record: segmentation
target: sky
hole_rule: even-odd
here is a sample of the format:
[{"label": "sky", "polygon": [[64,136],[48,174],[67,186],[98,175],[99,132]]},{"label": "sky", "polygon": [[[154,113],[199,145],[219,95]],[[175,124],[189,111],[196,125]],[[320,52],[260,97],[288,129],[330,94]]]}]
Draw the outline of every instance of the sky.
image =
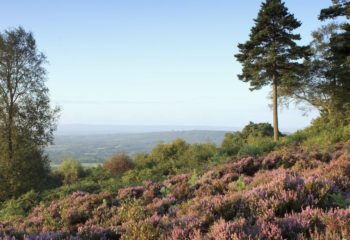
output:
[{"label": "sky", "polygon": [[[21,26],[34,33],[39,49],[47,56],[48,84],[53,105],[59,105],[62,109],[59,124],[77,124],[147,126],[197,126],[241,128],[249,122],[272,122],[272,111],[270,107],[269,87],[253,92],[249,91],[249,84],[239,81],[237,77],[241,70],[241,65],[233,58],[237,51],[237,44],[246,41],[261,4],[260,0],[147,0],[94,0],[35,0],[31,1],[19,0],[4,1],[0,0],[2,12],[0,16],[0,30]],[[331,0],[286,0],[286,7],[304,24],[296,32],[301,34],[303,39],[301,44],[307,44],[311,39],[311,32],[317,29],[321,24],[317,19],[320,9],[331,5]],[[307,126],[318,115],[316,111],[308,111],[307,116],[292,104],[288,109],[281,109],[279,113],[281,131],[290,131]]]}]

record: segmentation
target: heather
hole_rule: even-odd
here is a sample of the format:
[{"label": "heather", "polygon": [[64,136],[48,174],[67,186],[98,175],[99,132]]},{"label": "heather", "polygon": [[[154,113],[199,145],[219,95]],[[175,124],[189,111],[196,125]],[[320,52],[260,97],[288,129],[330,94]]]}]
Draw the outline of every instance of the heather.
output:
[{"label": "heather", "polygon": [[[251,91],[271,87],[272,124],[250,122],[241,131],[227,132],[221,144],[214,144],[210,142],[190,143],[180,139],[169,142],[159,142],[152,150],[142,153],[123,153],[116,141],[113,155],[105,151],[106,160],[103,164],[85,168],[77,159],[59,159],[60,165],[52,168],[44,149],[53,143],[60,108],[51,106],[46,80],[47,76],[46,57],[37,47],[33,34],[20,27],[6,30],[0,34],[0,239],[123,239],[217,240],[234,239],[301,239],[350,239],[350,123],[349,119],[350,77],[350,0],[333,0],[331,6],[319,12],[319,21],[330,20],[313,32],[311,42],[304,46],[298,29],[302,24],[282,0],[264,0],[261,6],[246,42],[238,44],[235,59],[243,65],[238,79],[248,84]],[[318,116],[309,127],[291,134],[279,132],[279,106],[287,106],[292,103],[298,104],[307,114],[309,107],[317,110]],[[186,110],[174,119],[185,119]],[[164,102],[151,100],[145,106]],[[289,119],[288,126],[295,120]],[[209,118],[197,124],[204,124]],[[167,115],[162,121],[172,117]],[[106,149],[102,145],[98,151]],[[214,111],[205,114],[218,114]],[[125,101],[129,104],[135,101]]]},{"label": "heather", "polygon": [[[316,124],[305,130],[286,136],[281,135],[281,140],[278,144],[271,141],[272,131],[271,125],[250,123],[242,131],[227,134],[221,146],[210,144],[189,144],[180,139],[167,144],[163,143],[158,145],[148,154],[138,154],[132,157],[123,154],[114,156],[106,161],[106,165],[89,168],[84,168],[75,160],[66,160],[50,173],[46,190],[40,192],[32,190],[21,196],[2,202],[0,211],[1,233],[3,238],[52,239],[299,239],[335,239],[347,236],[348,207],[350,203],[349,189],[350,164],[348,152],[350,143],[346,142],[336,144],[334,139],[326,148],[315,149],[306,143],[308,139],[316,137],[316,133],[309,130],[316,128]],[[302,133],[305,138],[298,138]],[[343,220],[335,222],[334,218]],[[326,128],[322,131],[330,131]]]},{"label": "heather", "polygon": [[[136,186],[122,187],[114,191],[103,191],[96,193],[85,191],[77,191],[52,201],[41,201],[28,211],[28,215],[11,219],[2,219],[0,227],[3,239],[14,237],[25,237],[25,239],[344,239],[350,237],[350,210],[349,206],[350,168],[350,143],[337,144],[333,153],[311,152],[301,149],[272,151],[264,156],[231,157],[226,163],[217,164],[206,171],[170,175],[161,181],[148,180]],[[24,203],[36,198],[33,192],[16,200]]]}]

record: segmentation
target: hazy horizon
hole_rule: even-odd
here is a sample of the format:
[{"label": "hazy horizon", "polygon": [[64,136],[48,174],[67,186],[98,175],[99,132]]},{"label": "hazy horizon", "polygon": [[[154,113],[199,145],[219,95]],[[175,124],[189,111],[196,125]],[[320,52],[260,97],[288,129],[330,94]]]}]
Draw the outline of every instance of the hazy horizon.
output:
[{"label": "hazy horizon", "polygon": [[[85,124],[74,123],[70,124],[59,124],[55,135],[63,136],[64,135],[95,135],[127,133],[131,134],[134,133],[138,134],[141,133],[173,132],[192,131],[220,131],[231,132],[238,131],[242,130],[242,127],[234,126],[203,126],[199,125],[195,126],[185,125],[124,125],[102,124]],[[291,133],[300,129],[295,129],[291,128],[289,129],[283,129],[282,132],[287,133]]]},{"label": "hazy horizon", "polygon": [[236,127],[224,126],[204,126],[166,125],[115,125],[109,124],[105,125],[99,124],[77,124],[60,124],[55,134],[56,135],[90,135],[113,134],[119,134],[130,133],[128,134],[137,133],[135,134],[144,133],[168,132],[191,131],[236,131],[241,129]]},{"label": "hazy horizon", "polygon": [[[60,124],[120,125],[185,126],[233,126],[240,129],[249,122],[272,122],[272,112],[268,105],[272,102],[268,97],[271,88],[266,87],[259,91],[249,92],[249,85],[237,80],[237,75],[241,70],[241,66],[234,58],[238,44],[248,39],[250,30],[261,4],[261,0],[241,1],[189,1],[181,0],[172,2],[156,0],[151,2],[141,1],[106,1],[102,3],[91,1],[45,1],[41,0],[33,2],[15,0],[2,3],[3,11],[0,17],[0,28],[4,30],[13,27],[22,26],[33,33],[39,48],[48,58],[48,85],[53,104],[62,106]],[[287,0],[286,5],[304,25],[295,32],[300,33],[303,39],[300,43],[307,44],[311,39],[311,32],[317,29],[321,24],[317,19],[320,9],[329,5],[331,0],[306,1],[298,0]],[[280,111],[280,130],[285,131],[304,128],[318,114],[310,110],[308,117],[303,116],[301,111],[293,107]]]}]

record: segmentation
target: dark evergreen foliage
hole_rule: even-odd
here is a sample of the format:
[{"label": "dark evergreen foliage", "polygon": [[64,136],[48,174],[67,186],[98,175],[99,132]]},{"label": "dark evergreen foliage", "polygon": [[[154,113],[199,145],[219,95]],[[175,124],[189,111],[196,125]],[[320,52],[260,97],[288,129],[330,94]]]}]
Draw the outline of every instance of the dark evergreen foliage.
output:
[{"label": "dark evergreen foliage", "polygon": [[278,141],[278,123],[277,108],[278,88],[283,88],[285,93],[292,92],[299,82],[299,75],[304,69],[301,61],[307,54],[307,47],[299,47],[296,42],[301,38],[299,34],[294,34],[293,31],[302,25],[293,15],[289,13],[284,3],[280,0],[268,0],[262,4],[261,9],[255,21],[255,25],[251,30],[250,38],[246,43],[237,45],[241,53],[236,55],[237,60],[242,63],[243,67],[242,73],[238,76],[240,80],[250,83],[251,90],[256,90],[268,85],[273,85],[274,125],[274,139]]}]

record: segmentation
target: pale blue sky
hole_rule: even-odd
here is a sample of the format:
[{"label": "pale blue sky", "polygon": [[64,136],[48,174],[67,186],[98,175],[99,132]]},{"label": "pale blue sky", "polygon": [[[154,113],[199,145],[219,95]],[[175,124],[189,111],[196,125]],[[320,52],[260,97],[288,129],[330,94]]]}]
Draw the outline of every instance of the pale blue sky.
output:
[{"label": "pale blue sky", "polygon": [[[48,57],[49,86],[53,103],[62,106],[61,123],[144,125],[165,125],[222,126],[243,127],[248,121],[263,122],[271,122],[272,118],[268,96],[269,88],[259,91],[250,92],[248,84],[238,81],[236,76],[240,71],[241,65],[235,61],[234,55],[237,51],[237,44],[246,40],[262,1],[256,0],[152,0],[96,1],[79,0],[71,1],[55,0],[49,1],[39,0],[27,1],[1,1],[0,30],[20,25],[34,33],[39,47]],[[329,5],[331,0],[287,0],[286,5],[304,25],[299,30],[305,43],[310,42],[310,33],[321,24],[317,19],[320,9]],[[280,111],[280,128],[286,131],[307,126],[316,113],[305,118],[300,111],[293,107]]]}]

